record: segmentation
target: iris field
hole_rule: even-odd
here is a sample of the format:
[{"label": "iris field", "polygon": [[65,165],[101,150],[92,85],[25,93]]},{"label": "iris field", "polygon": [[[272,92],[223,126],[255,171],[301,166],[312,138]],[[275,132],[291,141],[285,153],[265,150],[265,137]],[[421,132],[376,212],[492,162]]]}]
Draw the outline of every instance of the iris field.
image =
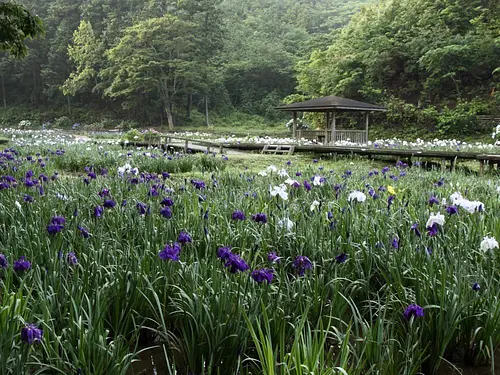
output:
[{"label": "iris field", "polygon": [[123,150],[117,146],[48,145],[5,148],[0,155],[0,374],[140,374],[141,363],[132,363],[154,351],[158,374],[379,374],[384,375],[439,374],[443,367],[484,366],[494,371],[494,353],[500,343],[500,255],[499,178],[429,170],[402,162],[376,165],[356,160],[335,161],[277,157],[275,165],[235,162],[231,156],[165,154],[158,150]]}]

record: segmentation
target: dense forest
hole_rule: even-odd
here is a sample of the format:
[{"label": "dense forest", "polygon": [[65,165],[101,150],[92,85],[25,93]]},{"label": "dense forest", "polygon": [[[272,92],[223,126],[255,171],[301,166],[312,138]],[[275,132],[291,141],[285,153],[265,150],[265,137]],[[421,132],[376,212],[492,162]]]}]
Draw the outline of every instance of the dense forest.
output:
[{"label": "dense forest", "polygon": [[331,94],[383,104],[389,108],[385,124],[411,130],[431,129],[443,133],[472,133],[476,128],[476,114],[498,114],[500,75],[500,3],[495,0],[278,0],[89,0],[24,0],[18,1],[44,20],[45,38],[28,42],[29,53],[25,59],[17,59],[5,54],[0,58],[1,109],[0,120],[4,125],[12,125],[23,118],[38,123],[55,123],[60,126],[78,123],[100,127],[151,125],[169,126],[215,124],[235,126],[246,124],[284,123],[282,115],[273,108],[280,103]]}]

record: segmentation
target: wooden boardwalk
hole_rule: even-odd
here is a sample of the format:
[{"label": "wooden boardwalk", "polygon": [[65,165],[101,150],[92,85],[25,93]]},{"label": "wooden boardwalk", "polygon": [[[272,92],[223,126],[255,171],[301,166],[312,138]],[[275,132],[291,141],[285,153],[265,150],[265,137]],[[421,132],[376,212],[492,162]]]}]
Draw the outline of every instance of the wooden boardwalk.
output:
[{"label": "wooden boardwalk", "polygon": [[[411,163],[413,159],[418,158],[439,160],[444,169],[449,161],[453,171],[458,160],[467,160],[480,162],[480,174],[483,175],[485,170],[485,164],[490,172],[494,170],[496,165],[497,169],[500,169],[500,154],[484,154],[484,152],[437,151],[429,150],[391,149],[381,149],[357,147],[348,147],[321,145],[280,145],[281,148],[288,150],[292,149],[294,153],[306,153],[336,155],[357,155],[366,156],[370,158],[385,157],[394,157]],[[167,136],[157,143],[131,142],[127,145],[145,147],[154,146],[164,149],[170,148],[186,152],[217,152],[225,154],[234,154],[243,152],[256,151],[261,152],[270,146],[265,144],[245,143],[233,144],[235,143],[218,143],[181,137],[173,137]],[[122,141],[122,146],[126,145]]]}]

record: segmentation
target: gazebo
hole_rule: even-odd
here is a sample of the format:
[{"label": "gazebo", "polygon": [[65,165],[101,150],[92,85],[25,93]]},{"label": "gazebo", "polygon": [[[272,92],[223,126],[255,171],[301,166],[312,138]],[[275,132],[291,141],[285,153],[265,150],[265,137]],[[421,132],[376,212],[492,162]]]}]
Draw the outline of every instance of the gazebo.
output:
[{"label": "gazebo", "polygon": [[[313,139],[326,144],[338,141],[349,141],[357,143],[366,143],[368,139],[369,113],[377,112],[385,112],[386,108],[376,105],[334,96],[325,96],[327,97],[318,98],[305,101],[277,107],[276,109],[293,113],[293,134],[294,138],[299,138]],[[297,116],[298,112],[320,112],[325,113],[326,121],[327,125],[325,130],[305,130],[297,129]],[[350,130],[337,128],[337,113],[342,113],[344,112],[362,112],[364,115],[364,130]]]}]

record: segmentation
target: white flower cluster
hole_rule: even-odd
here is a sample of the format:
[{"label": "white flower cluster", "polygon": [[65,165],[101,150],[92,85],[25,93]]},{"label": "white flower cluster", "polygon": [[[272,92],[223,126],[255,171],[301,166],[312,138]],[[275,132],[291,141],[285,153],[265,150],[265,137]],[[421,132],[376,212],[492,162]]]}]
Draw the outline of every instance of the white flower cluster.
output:
[{"label": "white flower cluster", "polygon": [[32,125],[30,121],[28,120],[24,120],[20,121],[18,125],[20,129],[30,128]]},{"label": "white flower cluster", "polygon": [[445,222],[445,218],[444,215],[443,215],[438,212],[439,213],[433,214],[435,213],[431,213],[426,225],[427,228],[431,227],[435,224],[442,226],[443,226]]},{"label": "white flower cluster", "polygon": [[485,252],[499,247],[499,245],[496,239],[492,237],[485,236],[482,241],[480,245],[481,250]]},{"label": "white flower cluster", "polygon": [[500,124],[498,124],[493,130],[492,137],[495,141],[496,140],[500,139]]},{"label": "white flower cluster", "polygon": [[122,177],[127,174],[130,175],[137,175],[139,172],[138,168],[131,168],[133,167],[129,164],[127,163],[123,166],[118,168],[117,172],[120,177]]},{"label": "white flower cluster", "polygon": [[478,201],[471,201],[463,197],[459,192],[454,192],[450,197],[451,202],[455,205],[464,209],[468,212],[471,213],[477,212],[484,211],[484,205],[482,202]]},{"label": "white flower cluster", "polygon": [[349,202],[354,201],[361,202],[365,202],[366,200],[366,195],[362,192],[358,191],[354,191],[350,193],[347,199]]}]

